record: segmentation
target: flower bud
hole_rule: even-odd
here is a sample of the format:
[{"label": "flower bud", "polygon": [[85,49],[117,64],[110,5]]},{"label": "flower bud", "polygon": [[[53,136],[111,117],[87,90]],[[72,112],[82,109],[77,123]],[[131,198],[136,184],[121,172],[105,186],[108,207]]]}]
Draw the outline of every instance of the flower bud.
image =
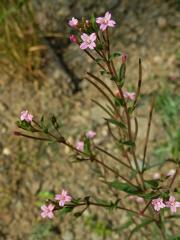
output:
[{"label": "flower bud", "polygon": [[121,57],[122,63],[123,64],[125,64],[127,60],[127,54],[125,53],[123,53]]},{"label": "flower bud", "polygon": [[78,40],[76,36],[74,35],[70,35],[69,39],[70,39],[71,42],[76,43],[78,42]]}]

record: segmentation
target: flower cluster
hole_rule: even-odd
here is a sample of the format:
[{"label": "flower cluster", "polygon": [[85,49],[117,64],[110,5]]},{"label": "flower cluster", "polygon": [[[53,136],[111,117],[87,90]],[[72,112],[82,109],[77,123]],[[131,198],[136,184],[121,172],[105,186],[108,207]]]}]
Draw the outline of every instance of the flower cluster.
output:
[{"label": "flower cluster", "polygon": [[[41,206],[41,217],[43,218],[47,218],[52,219],[54,215],[53,210],[54,212],[55,206],[56,205],[54,205],[50,203],[50,204],[46,206],[46,205]],[[72,199],[73,198],[66,193],[68,192],[64,190],[63,189],[61,193],[56,195],[55,198],[55,200],[59,201],[59,206],[62,207],[68,202],[70,202]]]},{"label": "flower cluster", "polygon": [[[98,141],[92,141],[96,136],[96,132],[92,130],[87,131],[76,144],[72,144],[64,137],[61,125],[54,115],[48,121],[42,117],[40,121],[33,119],[33,115],[26,110],[21,112],[19,120],[16,125],[24,131],[30,131],[29,135],[23,132],[14,131],[14,135],[20,136],[35,140],[54,142],[54,141],[67,147],[71,150],[78,161],[83,162],[90,160],[91,164],[95,164],[99,166],[101,177],[110,187],[122,192],[120,206],[118,198],[113,201],[99,201],[100,199],[96,202],[92,201],[90,195],[83,198],[74,199],[64,190],[60,193],[55,195],[54,199],[48,201],[46,205],[41,206],[41,217],[52,219],[54,215],[54,211],[64,207],[73,210],[75,206],[83,209],[79,212],[75,212],[74,216],[81,216],[89,206],[103,207],[111,209],[123,210],[139,217],[150,219],[150,221],[156,223],[158,227],[161,227],[160,216],[157,220],[152,211],[146,214],[146,210],[153,207],[157,215],[161,214],[161,209],[168,208],[174,214],[180,206],[180,202],[177,201],[173,195],[175,178],[178,176],[179,169],[168,169],[168,172],[163,175],[159,172],[155,172],[149,180],[144,173],[152,165],[146,161],[147,149],[154,105],[154,100],[151,106],[149,113],[148,125],[143,150],[143,159],[136,151],[138,132],[138,123],[135,110],[138,102],[141,90],[142,74],[142,68],[141,59],[139,59],[139,79],[135,92],[128,92],[124,87],[126,76],[126,68],[127,54],[121,51],[111,52],[109,33],[108,28],[115,26],[116,22],[111,19],[111,13],[106,12],[104,16],[95,18],[92,14],[91,19],[82,18],[82,20],[73,17],[68,23],[73,33],[70,37],[70,41],[77,44],[100,68],[100,74],[94,71],[87,72],[86,79],[96,87],[102,94],[108,104],[102,104],[94,99],[94,102],[109,116],[105,119],[107,124],[110,141],[113,140],[115,144],[114,147],[118,149],[121,155],[117,154],[117,151],[108,150],[108,143],[104,147],[99,145]],[[133,204],[134,209],[123,206],[124,196]],[[116,91],[112,91],[110,85],[103,80],[109,80],[113,81],[113,88],[116,87]],[[114,58],[121,57],[119,66],[115,66]],[[122,170],[117,164],[121,166],[126,167],[127,171]],[[145,205],[141,212],[139,205]],[[137,219],[138,224],[141,226],[141,219]],[[115,181],[109,180],[113,177],[110,175],[114,175]],[[112,166],[109,160],[115,161]],[[166,188],[165,181],[169,182]],[[170,191],[171,193],[169,197],[166,196]],[[108,79],[103,79],[104,74]],[[73,35],[75,31],[78,35]],[[162,212],[166,218],[166,213]],[[146,199],[152,199],[147,202]],[[37,134],[34,137],[33,133]],[[131,236],[134,230],[131,231]]]},{"label": "flower cluster", "polygon": [[161,208],[166,208],[164,207],[170,208],[171,212],[174,213],[176,212],[176,208],[179,208],[180,206],[180,202],[176,201],[175,197],[174,196],[170,196],[168,201],[164,201],[166,202],[164,203],[162,198],[153,199],[152,202],[152,204],[154,208],[156,211],[160,211]]},{"label": "flower cluster", "polygon": [[[96,48],[97,44],[96,45],[97,36],[96,32],[93,32],[89,34],[85,32],[82,33],[82,27],[85,30],[90,27],[90,23],[89,20],[86,20],[83,24],[78,21],[79,20],[73,17],[68,23],[71,28],[76,29],[78,30],[78,26],[80,30],[81,28],[81,37],[80,35],[82,42],[81,40],[80,47],[83,51],[84,50],[88,48],[91,49],[91,50]],[[96,22],[99,26],[100,30],[104,31],[109,27],[114,27],[116,23],[115,21],[111,19],[111,13],[107,12],[106,12],[104,17],[98,17],[96,18]],[[78,38],[74,35],[70,35],[70,41],[74,43],[78,43],[79,44]]]}]

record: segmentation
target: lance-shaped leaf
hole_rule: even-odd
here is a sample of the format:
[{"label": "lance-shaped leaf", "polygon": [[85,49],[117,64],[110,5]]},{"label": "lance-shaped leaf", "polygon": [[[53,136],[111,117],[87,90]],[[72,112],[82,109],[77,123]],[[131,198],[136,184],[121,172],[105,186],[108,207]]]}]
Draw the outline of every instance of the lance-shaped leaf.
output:
[{"label": "lance-shaped leaf", "polygon": [[126,145],[131,147],[135,146],[135,142],[131,140],[119,140],[119,143],[123,145]]},{"label": "lance-shaped leaf", "polygon": [[34,128],[31,124],[31,123],[24,121],[17,121],[16,124],[18,127],[27,131],[34,132],[38,132],[38,130]]},{"label": "lance-shaped leaf", "polygon": [[126,105],[125,104],[125,102],[123,101],[124,100],[118,97],[115,97],[114,99],[115,105],[118,107]]},{"label": "lance-shaped leaf", "polygon": [[144,220],[141,224],[137,225],[131,232],[128,239],[129,240],[132,238],[133,234],[140,230],[142,228],[148,225],[154,221],[153,219],[147,219],[149,220]]},{"label": "lance-shaped leaf", "polygon": [[43,131],[43,132],[47,134],[49,131],[50,123],[46,123],[44,117],[45,116],[42,116],[40,122],[40,126]]},{"label": "lance-shaped leaf", "polygon": [[114,119],[106,119],[106,118],[104,119],[108,121],[108,122],[121,128],[126,128],[126,125],[122,122],[118,121]]},{"label": "lance-shaped leaf", "polygon": [[68,213],[72,212],[75,206],[67,206],[69,207],[66,206],[64,207],[59,211],[61,215],[64,215]]},{"label": "lance-shaped leaf", "polygon": [[155,189],[157,188],[159,184],[159,180],[153,179],[149,180],[145,180],[145,184],[148,189],[149,187]]},{"label": "lance-shaped leaf", "polygon": [[84,145],[84,152],[88,154],[90,154],[90,139],[86,137],[85,136]]},{"label": "lance-shaped leaf", "polygon": [[58,122],[57,121],[56,117],[53,115],[51,118],[51,121],[53,126],[57,131],[60,127],[60,126]]},{"label": "lance-shaped leaf", "polygon": [[161,194],[159,192],[151,191],[151,192],[139,194],[139,196],[143,198],[148,200],[158,198]]},{"label": "lance-shaped leaf", "polygon": [[96,31],[98,31],[98,27],[96,22],[96,18],[95,18],[94,14],[92,14],[90,20],[91,25],[92,23],[92,28]]},{"label": "lance-shaped leaf", "polygon": [[109,61],[111,61],[115,58],[121,56],[122,53],[119,51],[117,51],[113,53],[110,55]]},{"label": "lance-shaped leaf", "polygon": [[110,182],[109,185],[114,188],[118,190],[120,190],[126,192],[126,193],[136,195],[142,193],[142,191],[137,187],[135,187],[127,183],[123,183],[118,181],[113,181],[115,182]]},{"label": "lance-shaped leaf", "polygon": [[120,82],[118,82],[121,87],[124,85],[125,77],[126,67],[125,63],[123,63],[120,68],[119,73],[118,81]]}]

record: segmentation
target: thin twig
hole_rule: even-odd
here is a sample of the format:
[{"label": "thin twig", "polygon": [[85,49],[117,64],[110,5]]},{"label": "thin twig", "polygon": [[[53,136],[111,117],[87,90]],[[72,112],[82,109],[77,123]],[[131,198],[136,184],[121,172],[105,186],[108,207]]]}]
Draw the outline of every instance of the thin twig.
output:
[{"label": "thin twig", "polygon": [[150,130],[152,119],[153,110],[155,102],[155,97],[153,97],[153,98],[150,110],[149,112],[148,123],[147,131],[146,136],[144,148],[143,155],[142,171],[143,171],[145,163],[147,149],[149,138]]},{"label": "thin twig", "polygon": [[139,77],[137,89],[136,94],[135,100],[133,106],[133,108],[135,108],[137,103],[137,101],[139,97],[141,88],[142,80],[142,66],[141,59],[139,59]]},{"label": "thin twig", "polygon": [[93,74],[89,72],[86,73],[97,81],[108,90],[108,92],[112,95],[113,99],[115,96],[111,89],[109,88],[107,84],[106,84],[99,78]]},{"label": "thin twig", "polygon": [[95,148],[104,153],[116,161],[120,163],[130,169],[132,169],[131,166],[130,166],[127,164],[123,162],[118,158],[105,150],[101,148],[96,146]]},{"label": "thin twig", "polygon": [[109,102],[114,109],[116,111],[117,111],[116,107],[108,95],[95,83],[90,79],[86,77],[84,78],[87,80],[97,88],[104,96]]},{"label": "thin twig", "polygon": [[110,116],[113,118],[115,117],[109,112],[111,111],[108,110],[101,104],[97,101],[93,99],[91,100],[95,103],[101,108]]}]

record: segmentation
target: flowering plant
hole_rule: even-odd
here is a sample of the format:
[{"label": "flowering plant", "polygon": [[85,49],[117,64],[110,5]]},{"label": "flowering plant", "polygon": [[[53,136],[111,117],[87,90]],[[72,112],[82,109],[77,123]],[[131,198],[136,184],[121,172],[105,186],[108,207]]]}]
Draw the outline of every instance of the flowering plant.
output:
[{"label": "flowering plant", "polygon": [[[70,41],[79,46],[98,66],[101,71],[96,73],[88,72],[85,79],[91,83],[103,96],[107,102],[106,106],[95,100],[93,101],[106,113],[105,121],[107,125],[110,137],[118,148],[119,152],[119,156],[94,142],[97,134],[93,129],[84,134],[84,138],[73,144],[71,143],[62,135],[61,126],[54,115],[47,123],[43,116],[39,121],[31,114],[27,110],[21,112],[20,119],[17,123],[18,128],[35,134],[28,134],[22,131],[14,131],[15,135],[21,136],[36,140],[57,142],[68,147],[73,151],[78,162],[86,163],[88,161],[96,165],[99,169],[102,181],[111,189],[121,193],[120,198],[116,197],[115,201],[95,200],[89,196],[82,198],[76,198],[70,195],[64,190],[53,199],[48,199],[46,205],[41,206],[41,217],[46,218],[53,219],[55,211],[64,209],[67,212],[71,212],[80,207],[81,210],[73,214],[77,217],[81,216],[90,206],[102,207],[126,212],[131,223],[125,227],[130,227],[128,239],[131,239],[134,234],[138,231],[142,233],[145,239],[149,239],[149,233],[144,231],[145,226],[150,232],[155,225],[159,230],[159,238],[166,239],[175,232],[170,230],[166,231],[167,223],[179,216],[174,214],[180,206],[180,202],[176,201],[175,197],[179,192],[176,186],[176,182],[179,170],[179,159],[177,158],[172,160],[176,167],[175,171],[163,177],[159,172],[150,178],[148,174],[149,170],[154,167],[146,157],[150,130],[155,99],[153,98],[149,114],[146,137],[144,143],[143,157],[139,161],[136,151],[138,128],[138,120],[136,116],[136,109],[140,94],[142,78],[142,66],[140,58],[138,68],[139,74],[139,78],[135,92],[129,92],[124,90],[126,71],[127,54],[122,52],[111,52],[109,34],[109,28],[115,27],[116,23],[111,17],[111,13],[107,12],[104,17],[98,17],[96,18],[92,15],[90,19],[83,18],[79,20],[73,17],[69,22],[72,32],[70,36]],[[107,79],[115,84],[112,90],[107,83]],[[126,174],[119,170],[117,165],[124,169]],[[115,59],[121,58],[119,67]],[[101,79],[106,75],[106,79]],[[131,208],[126,206],[131,204]],[[113,160],[108,163],[109,159]],[[114,179],[112,182],[112,175]]]}]

